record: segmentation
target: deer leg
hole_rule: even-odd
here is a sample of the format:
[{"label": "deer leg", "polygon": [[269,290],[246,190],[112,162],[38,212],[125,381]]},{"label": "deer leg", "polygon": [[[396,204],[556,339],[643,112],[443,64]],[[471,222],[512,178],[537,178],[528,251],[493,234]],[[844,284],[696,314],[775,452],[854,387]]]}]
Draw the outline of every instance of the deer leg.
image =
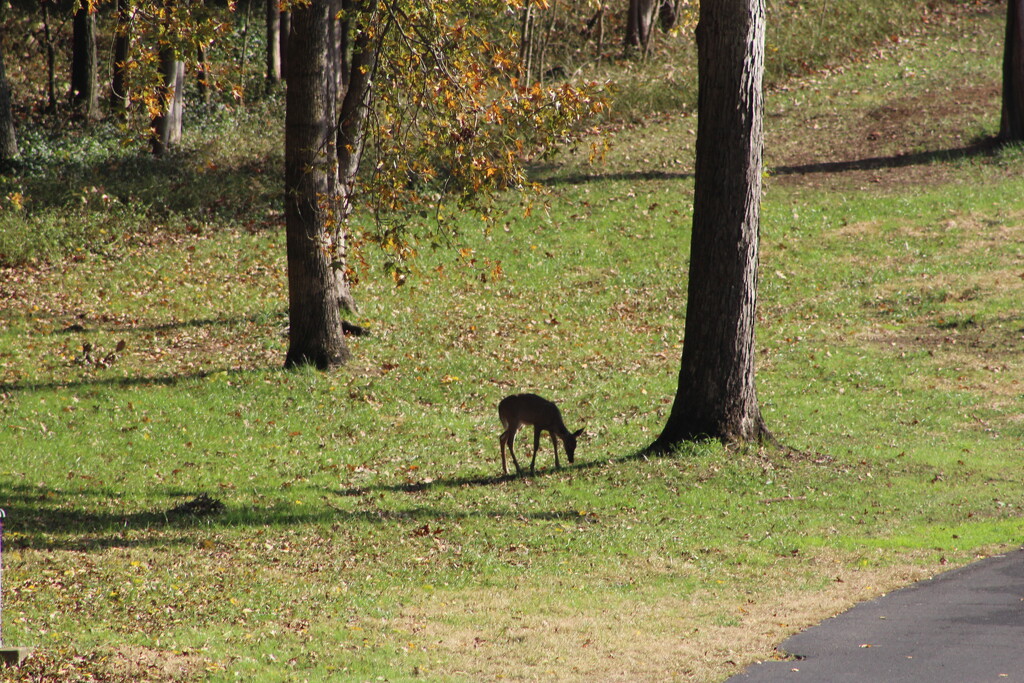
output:
[{"label": "deer leg", "polygon": [[504,454],[504,446],[507,444],[512,460],[517,472],[517,474],[521,472],[521,469],[514,453],[514,442],[517,430],[510,428],[503,433],[501,438],[502,442],[503,473],[507,475],[507,471],[506,462]]},{"label": "deer leg", "polygon": [[502,469],[504,477],[508,475],[507,467],[507,463],[505,451],[506,443],[506,439],[507,431],[501,434],[499,438],[501,458]]},{"label": "deer leg", "polygon": [[533,454],[531,462],[531,475],[535,474],[535,465],[536,455],[539,448],[539,444],[541,429],[535,426],[534,429],[534,447]]},{"label": "deer leg", "polygon": [[561,470],[558,453],[558,442],[556,437],[554,433],[549,432],[551,439],[554,451],[556,468]]}]

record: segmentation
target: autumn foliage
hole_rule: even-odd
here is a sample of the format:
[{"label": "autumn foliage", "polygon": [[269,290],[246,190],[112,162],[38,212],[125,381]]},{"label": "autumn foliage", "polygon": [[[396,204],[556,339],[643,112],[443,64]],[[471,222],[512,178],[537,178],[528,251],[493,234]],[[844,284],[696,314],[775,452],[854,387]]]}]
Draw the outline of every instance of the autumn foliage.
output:
[{"label": "autumn foliage", "polygon": [[372,227],[356,237],[356,243],[375,243],[386,251],[394,277],[401,279],[418,236],[435,229],[450,213],[485,207],[485,199],[495,190],[528,188],[525,163],[558,145],[579,139],[586,119],[602,112],[606,106],[598,84],[562,82],[555,86],[525,79],[518,55],[518,37],[514,22],[493,19],[514,16],[520,3],[500,1],[460,2],[380,2],[373,13],[359,18],[359,30],[365,31],[378,55],[372,80],[372,113],[365,132],[366,156],[354,202],[366,204],[373,214]]}]

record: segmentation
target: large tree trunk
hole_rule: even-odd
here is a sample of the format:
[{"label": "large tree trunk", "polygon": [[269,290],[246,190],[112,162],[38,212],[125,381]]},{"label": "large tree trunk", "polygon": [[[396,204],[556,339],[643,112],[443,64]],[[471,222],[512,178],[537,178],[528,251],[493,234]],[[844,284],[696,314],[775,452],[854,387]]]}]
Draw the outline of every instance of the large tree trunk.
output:
[{"label": "large tree trunk", "polygon": [[266,78],[268,85],[278,84],[281,80],[282,72],[281,67],[280,20],[281,14],[278,0],[266,0]]},{"label": "large tree trunk", "polygon": [[285,194],[289,295],[290,343],[285,362],[286,367],[311,364],[323,370],[342,364],[349,357],[342,326],[342,311],[351,309],[352,303],[345,275],[344,255],[331,242],[331,222],[337,219],[337,158],[334,135],[335,115],[334,65],[330,61],[330,0],[313,0],[310,4],[296,7],[292,13],[288,60],[289,67],[286,96],[285,169]]},{"label": "large tree trunk", "polygon": [[697,31],[699,87],[694,209],[685,335],[677,394],[667,424],[652,449],[667,450],[684,439],[715,438],[728,441],[761,439],[767,435],[755,392],[754,347],[762,161],[762,86],[764,43],[765,0],[702,0]]},{"label": "large tree trunk", "polygon": [[73,37],[71,87],[72,105],[77,114],[86,118],[96,118],[99,114],[99,101],[97,83],[97,54],[95,14],[91,11],[88,0],[80,0],[73,19]]},{"label": "large tree trunk", "polygon": [[116,24],[114,42],[113,64],[110,102],[113,110],[123,116],[128,106],[128,61],[130,54],[131,37],[129,33],[131,16],[130,0],[117,0],[116,7]]},{"label": "large tree trunk", "polygon": [[1008,8],[1003,67],[1003,91],[1000,137],[1003,141],[1015,142],[1024,140],[1024,0],[1008,0]]},{"label": "large tree trunk", "polygon": [[[11,161],[19,155],[14,124],[9,85],[6,74],[3,52],[3,27],[0,25],[0,162]],[[0,9],[0,20],[3,13]]]}]

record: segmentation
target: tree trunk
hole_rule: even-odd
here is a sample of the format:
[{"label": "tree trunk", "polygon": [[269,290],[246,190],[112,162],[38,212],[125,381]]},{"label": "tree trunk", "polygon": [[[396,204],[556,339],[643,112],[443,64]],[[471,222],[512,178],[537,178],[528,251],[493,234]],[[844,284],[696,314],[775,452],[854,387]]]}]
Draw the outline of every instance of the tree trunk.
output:
[{"label": "tree trunk", "polygon": [[[355,185],[365,141],[366,128],[372,97],[372,86],[377,57],[377,46],[366,30],[356,29],[348,64],[349,74],[346,80],[346,88],[339,115],[337,142],[341,197],[341,216],[344,220],[351,213]],[[376,10],[378,0],[366,0],[360,4],[359,11],[365,16],[371,16]]]},{"label": "tree trunk", "polygon": [[279,0],[266,0],[266,43],[267,47],[266,60],[266,79],[269,86],[281,82],[281,69],[280,18],[281,14],[279,6]]},{"label": "tree trunk", "polygon": [[127,63],[130,55],[131,38],[129,33],[131,16],[130,0],[117,0],[116,9],[117,18],[115,31],[113,64],[110,101],[112,109],[120,115],[124,115],[128,106],[128,87],[127,83],[128,67]]},{"label": "tree trunk", "polygon": [[626,47],[646,48],[649,42],[655,13],[658,6],[657,0],[629,0],[625,41]]},{"label": "tree trunk", "polygon": [[73,21],[71,92],[73,108],[77,114],[88,119],[96,118],[99,114],[99,103],[97,83],[97,54],[95,14],[90,9],[88,0],[80,0]]},{"label": "tree trunk", "polygon": [[19,155],[14,124],[9,85],[6,74],[3,52],[4,29],[0,25],[0,163],[11,161]]},{"label": "tree trunk", "polygon": [[532,4],[527,0],[521,10],[520,25],[520,38],[519,55],[525,83],[530,84],[536,80],[533,73],[536,67],[535,63],[536,37],[536,11]]},{"label": "tree trunk", "polygon": [[355,19],[359,9],[357,0],[341,0],[342,17],[339,22],[340,40],[339,50],[340,58],[339,98],[344,98],[347,93],[351,75],[353,54],[354,32],[358,23]]},{"label": "tree trunk", "polygon": [[289,296],[290,343],[285,362],[286,367],[311,364],[323,370],[343,364],[349,354],[342,328],[342,311],[351,309],[352,302],[345,277],[344,255],[331,244],[331,224],[337,217],[337,159],[334,135],[335,116],[334,65],[330,61],[330,0],[314,0],[309,4],[296,7],[292,12],[288,59],[289,69],[286,94],[285,169],[285,202]]},{"label": "tree trunk", "polygon": [[665,452],[683,440],[714,438],[727,441],[760,439],[769,436],[759,409],[755,388],[754,347],[762,160],[762,87],[764,44],[765,0],[702,0],[697,31],[699,87],[694,209],[685,333],[677,394],[667,424],[651,449]]},{"label": "tree trunk", "polygon": [[47,61],[47,87],[48,99],[47,112],[52,113],[56,112],[57,108],[56,79],[56,53],[50,26],[50,9],[54,0],[42,0],[41,5],[43,17],[43,26],[44,42]]},{"label": "tree trunk", "polygon": [[348,23],[340,18],[344,13],[342,0],[330,0],[330,7],[331,19],[329,23],[329,58],[333,66],[332,71],[334,78],[334,93],[339,102],[344,95],[344,82],[345,78],[342,73],[345,59],[347,37],[344,33],[348,28]]},{"label": "tree trunk", "polygon": [[1007,142],[1016,142],[1024,140],[1024,0],[1008,0],[1008,9],[1004,50],[1002,111],[1000,131],[1000,139]]},{"label": "tree trunk", "polygon": [[203,45],[198,45],[197,50],[198,90],[201,102],[208,107],[211,103],[213,88],[213,78],[208,59],[208,53],[207,46]]},{"label": "tree trunk", "polygon": [[184,66],[173,48],[168,47],[160,50],[160,70],[162,82],[160,93],[162,104],[162,111],[152,121],[152,150],[155,156],[163,156],[171,147],[179,142],[182,136],[183,114]]},{"label": "tree trunk", "polygon": [[286,80],[288,76],[288,61],[289,39],[291,35],[291,11],[282,11],[280,14],[280,31],[279,36],[281,63],[281,76],[282,80]]}]

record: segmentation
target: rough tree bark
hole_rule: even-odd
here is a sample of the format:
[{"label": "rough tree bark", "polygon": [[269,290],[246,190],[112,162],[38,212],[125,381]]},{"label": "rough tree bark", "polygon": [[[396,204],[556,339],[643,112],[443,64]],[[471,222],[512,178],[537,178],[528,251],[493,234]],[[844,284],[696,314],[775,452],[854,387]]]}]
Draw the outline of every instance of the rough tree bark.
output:
[{"label": "rough tree bark", "polygon": [[71,96],[73,109],[79,116],[89,119],[99,116],[99,100],[97,82],[97,53],[95,13],[91,10],[89,0],[79,0],[73,20],[72,66],[71,81]]},{"label": "rough tree bark", "polygon": [[725,441],[759,440],[768,436],[755,393],[754,347],[762,162],[762,87],[764,44],[765,0],[702,0],[697,30],[699,86],[694,208],[684,344],[677,393],[666,427],[651,449],[664,452],[684,440],[715,438]]},{"label": "rough tree bark", "polygon": [[[0,162],[6,162],[14,159],[20,154],[16,139],[9,84],[7,79],[3,54],[4,32],[2,25],[0,25]],[[0,20],[2,20],[4,11],[0,8]]]},{"label": "rough tree bark", "polygon": [[343,364],[349,354],[343,331],[341,312],[352,309],[352,301],[345,275],[345,264],[330,242],[332,222],[338,219],[337,157],[335,143],[335,111],[334,64],[330,62],[330,0],[312,0],[310,4],[295,7],[291,14],[291,36],[287,61],[289,65],[286,96],[285,167],[285,204],[289,298],[290,342],[284,366],[313,365],[323,370]]},{"label": "rough tree bark", "polygon": [[1000,139],[1006,142],[1024,141],[1024,0],[1008,0],[1008,7],[1005,44],[1004,48],[1002,110],[1000,133]]}]

